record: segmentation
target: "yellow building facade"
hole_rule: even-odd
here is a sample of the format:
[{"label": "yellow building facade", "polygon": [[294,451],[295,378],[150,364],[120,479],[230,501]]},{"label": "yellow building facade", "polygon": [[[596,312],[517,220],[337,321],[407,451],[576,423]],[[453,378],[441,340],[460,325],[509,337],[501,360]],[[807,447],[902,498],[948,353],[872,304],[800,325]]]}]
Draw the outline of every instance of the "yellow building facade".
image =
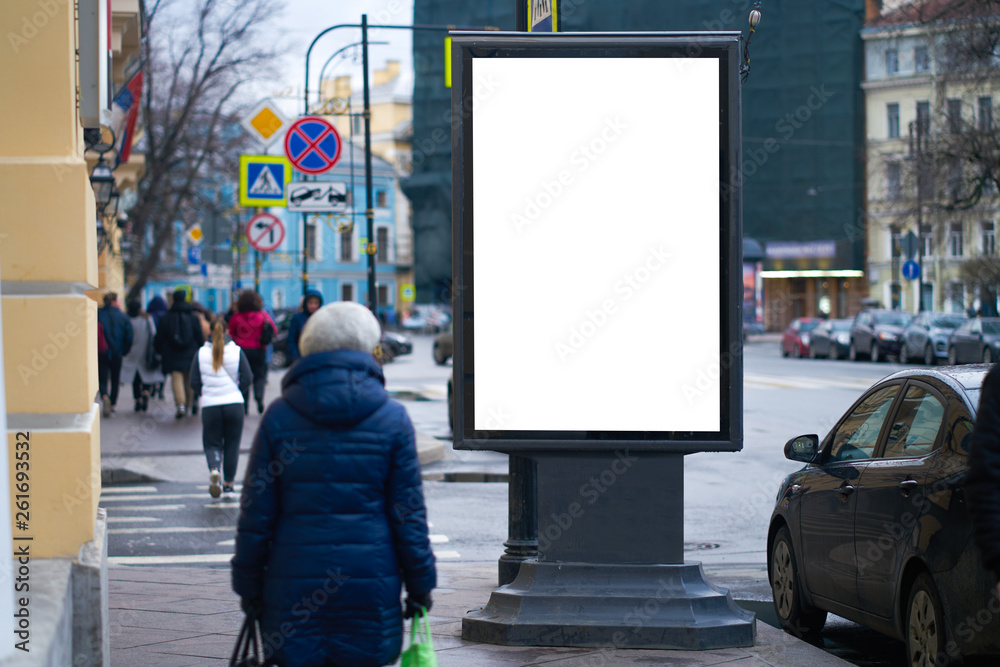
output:
[{"label": "yellow building facade", "polygon": [[[79,109],[80,79],[77,50],[81,42],[75,4],[67,0],[4,0],[0,5],[3,44],[0,55],[0,149],[0,264],[3,356],[13,537],[16,545],[29,545],[32,566],[50,572],[61,569],[69,571],[71,610],[50,610],[57,615],[71,615],[74,664],[107,664],[107,592],[91,570],[106,571],[104,521],[98,510],[101,486],[100,413],[94,399],[97,392],[97,303],[94,298],[107,288],[121,289],[120,253],[115,269],[116,246],[109,246],[99,261],[97,249],[97,210],[89,176],[96,157],[86,155]],[[124,64],[139,55],[139,0],[113,0],[111,41],[114,58],[111,74],[119,85],[124,78]],[[142,171],[140,159],[137,168],[123,165],[121,190],[134,186]],[[46,651],[45,636],[38,636],[32,646],[34,660]],[[78,642],[77,625],[91,626]],[[93,563],[90,554],[101,553],[102,562]],[[89,591],[80,597],[82,577]]]},{"label": "yellow building facade", "polygon": [[[917,162],[921,152],[916,135],[929,142],[951,131],[959,121],[966,127],[993,123],[993,100],[1000,100],[1000,81],[953,80],[941,70],[946,54],[946,36],[938,27],[908,23],[891,12],[861,32],[865,47],[865,77],[862,86],[865,92],[867,201],[866,224],[870,296],[884,307],[896,307],[912,313],[920,309],[919,280],[907,279],[902,266],[911,258],[906,251],[905,239],[912,233],[917,241],[917,252],[912,259],[920,263],[922,253],[923,310],[958,312],[980,305],[976,294],[961,282],[959,270],[964,261],[978,256],[998,254],[995,237],[1000,215],[996,193],[986,192],[978,205],[965,211],[943,211],[939,194],[950,176],[941,167],[925,169],[924,186],[917,190]],[[918,213],[924,232],[918,232]]]}]

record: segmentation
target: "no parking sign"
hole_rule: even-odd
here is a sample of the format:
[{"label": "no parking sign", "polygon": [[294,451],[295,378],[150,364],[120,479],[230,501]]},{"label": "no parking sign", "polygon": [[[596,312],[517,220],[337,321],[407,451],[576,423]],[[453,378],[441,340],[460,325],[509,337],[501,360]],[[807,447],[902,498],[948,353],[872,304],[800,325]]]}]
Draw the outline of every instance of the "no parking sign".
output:
[{"label": "no parking sign", "polygon": [[285,136],[285,154],[296,170],[308,174],[318,174],[326,172],[335,165],[340,155],[342,143],[336,128],[322,117],[306,116],[292,124]]}]

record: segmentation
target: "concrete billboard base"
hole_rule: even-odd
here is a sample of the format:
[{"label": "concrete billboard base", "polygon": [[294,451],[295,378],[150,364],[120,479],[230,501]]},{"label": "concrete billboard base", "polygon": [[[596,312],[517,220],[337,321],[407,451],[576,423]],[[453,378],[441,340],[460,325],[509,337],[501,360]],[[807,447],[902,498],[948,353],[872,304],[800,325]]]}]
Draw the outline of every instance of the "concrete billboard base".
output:
[{"label": "concrete billboard base", "polygon": [[486,607],[472,611],[463,618],[462,638],[469,641],[518,646],[606,647],[610,649],[668,649],[699,650],[753,646],[756,634],[754,614],[736,606],[727,591],[708,584],[700,563],[648,565],[524,562],[513,583],[495,589]]}]

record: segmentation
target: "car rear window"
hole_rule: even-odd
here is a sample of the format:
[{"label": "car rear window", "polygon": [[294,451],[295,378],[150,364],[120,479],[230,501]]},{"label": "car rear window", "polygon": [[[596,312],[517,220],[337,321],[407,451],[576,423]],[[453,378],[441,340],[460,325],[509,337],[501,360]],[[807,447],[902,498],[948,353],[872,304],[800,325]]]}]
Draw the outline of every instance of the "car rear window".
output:
[{"label": "car rear window", "polygon": [[873,316],[874,324],[889,325],[906,326],[912,318],[909,314],[903,313],[878,313]]},{"label": "car rear window", "polygon": [[959,326],[967,319],[961,316],[943,316],[934,318],[930,322],[931,326],[938,328],[951,329],[957,328]]},{"label": "car rear window", "polygon": [[888,434],[885,449],[884,458],[895,458],[923,456],[932,452],[942,425],[944,416],[944,406],[937,397],[921,386],[910,386],[903,398],[895,420]]},{"label": "car rear window", "polygon": [[852,324],[852,320],[839,320],[833,322],[832,327],[833,331],[850,331]]},{"label": "car rear window", "polygon": [[989,322],[983,321],[982,325],[984,333],[995,334],[1000,333],[1000,322]]},{"label": "car rear window", "polygon": [[802,321],[800,331],[804,332],[808,332],[813,330],[821,323],[816,321],[808,321],[803,323]]}]

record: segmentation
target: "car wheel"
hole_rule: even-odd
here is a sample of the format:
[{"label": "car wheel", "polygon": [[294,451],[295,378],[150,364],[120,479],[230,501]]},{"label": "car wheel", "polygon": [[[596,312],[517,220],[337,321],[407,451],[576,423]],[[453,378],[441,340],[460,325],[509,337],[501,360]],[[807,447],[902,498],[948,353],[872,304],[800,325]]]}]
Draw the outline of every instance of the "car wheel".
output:
[{"label": "car wheel", "polygon": [[437,365],[443,365],[447,362],[447,357],[443,353],[441,349],[438,345],[435,345],[433,351],[433,356],[434,360]]},{"label": "car wheel", "polygon": [[946,643],[945,620],[940,599],[930,575],[925,572],[917,576],[910,591],[906,612],[905,627],[905,637],[907,656],[907,664],[916,667],[936,667],[940,665],[949,665],[953,662],[945,651]]},{"label": "car wheel", "polygon": [[878,363],[883,361],[883,358],[879,356],[880,351],[877,343],[873,342],[871,346],[870,353],[870,360],[874,363]]},{"label": "car wheel", "polygon": [[809,355],[808,355],[810,359],[816,359],[819,357],[818,356],[815,343],[811,344],[809,350]]},{"label": "car wheel", "polygon": [[273,350],[271,357],[270,366],[274,369],[280,369],[285,368],[288,364],[288,358],[286,353],[282,350]]},{"label": "car wheel", "polygon": [[839,352],[838,343],[832,341],[829,347],[827,358],[831,360],[837,360],[839,357]]},{"label": "car wheel", "polygon": [[455,423],[454,420],[454,406],[453,383],[449,381],[447,390],[448,404],[448,418],[449,426],[454,434]]},{"label": "car wheel", "polygon": [[949,347],[948,352],[948,364],[952,366],[959,364],[957,358],[957,353],[954,347]]},{"label": "car wheel", "polygon": [[793,348],[792,356],[795,358],[801,358],[801,349],[800,347],[797,343]]},{"label": "car wheel", "polygon": [[900,364],[909,364],[911,360],[910,359],[907,350],[907,346],[905,342],[900,345],[899,360]]},{"label": "car wheel", "polygon": [[781,352],[782,357],[787,357],[789,356],[789,352],[785,350],[783,342],[779,347]]},{"label": "car wheel", "polygon": [[852,340],[849,346],[848,356],[851,361],[859,361],[859,358],[855,342]]},{"label": "car wheel", "polygon": [[989,347],[985,347],[983,353],[983,363],[988,364],[993,363],[993,356],[992,351]]},{"label": "car wheel", "polygon": [[782,526],[775,535],[771,550],[771,561],[769,575],[772,591],[773,604],[781,626],[788,632],[798,637],[818,633],[825,623],[827,612],[810,607],[804,604],[801,597],[801,586],[798,578],[791,538],[787,527]]},{"label": "car wheel", "polygon": [[924,364],[930,366],[936,365],[936,359],[933,352],[931,345],[927,344],[924,350]]}]

